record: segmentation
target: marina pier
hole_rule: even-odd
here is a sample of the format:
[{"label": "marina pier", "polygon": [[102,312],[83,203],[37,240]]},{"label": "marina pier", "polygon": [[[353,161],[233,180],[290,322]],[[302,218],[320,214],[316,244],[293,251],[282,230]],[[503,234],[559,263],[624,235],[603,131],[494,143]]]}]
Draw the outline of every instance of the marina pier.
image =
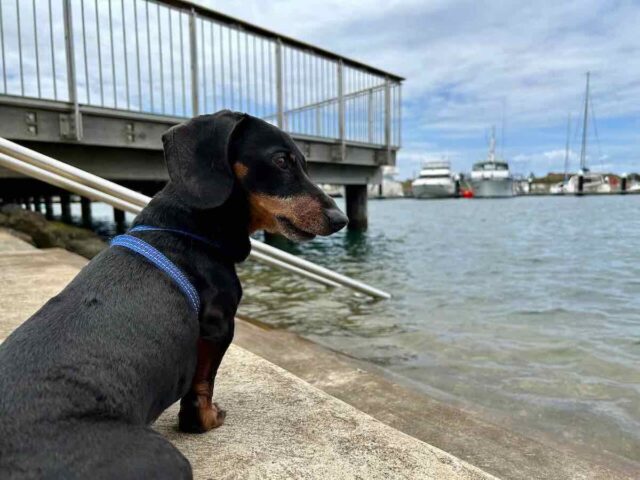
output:
[{"label": "marina pier", "polygon": [[[99,2],[58,0],[37,25],[32,4],[18,1],[14,10],[4,8],[0,20],[6,23],[22,16],[34,19],[17,37],[2,36],[3,52],[20,51],[15,71],[4,70],[0,85],[0,136],[151,196],[167,181],[162,154],[161,134],[188,117],[225,109],[238,110],[268,120],[290,133],[308,160],[310,176],[318,183],[344,185],[350,191],[348,211],[352,212],[351,228],[366,229],[366,185],[378,182],[382,165],[394,165],[401,142],[401,77],[189,2],[173,0],[124,2],[111,9]],[[0,169],[0,197],[7,203],[21,200],[25,204],[51,203],[50,196],[60,196],[61,192],[5,169]],[[56,34],[54,25],[64,25],[64,36]],[[62,192],[60,201],[66,212],[68,201]]]}]

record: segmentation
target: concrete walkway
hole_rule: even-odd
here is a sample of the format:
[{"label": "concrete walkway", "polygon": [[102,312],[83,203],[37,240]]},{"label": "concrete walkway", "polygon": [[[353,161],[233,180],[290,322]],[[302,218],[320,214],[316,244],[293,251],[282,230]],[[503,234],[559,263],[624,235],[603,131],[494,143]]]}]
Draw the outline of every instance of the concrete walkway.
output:
[{"label": "concrete walkway", "polygon": [[[170,408],[156,423],[156,428],[170,439],[192,462],[195,477],[203,479],[217,478],[301,478],[310,479],[344,478],[381,479],[404,478],[427,479],[485,479],[494,477],[453,456],[382,423],[338,399],[312,386],[294,375],[234,344],[225,358],[217,380],[216,399],[228,412],[226,424],[218,430],[202,435],[187,435],[179,433],[176,428],[177,404]],[[0,231],[0,341],[68,283],[87,261],[83,258],[59,249],[39,250]]]}]

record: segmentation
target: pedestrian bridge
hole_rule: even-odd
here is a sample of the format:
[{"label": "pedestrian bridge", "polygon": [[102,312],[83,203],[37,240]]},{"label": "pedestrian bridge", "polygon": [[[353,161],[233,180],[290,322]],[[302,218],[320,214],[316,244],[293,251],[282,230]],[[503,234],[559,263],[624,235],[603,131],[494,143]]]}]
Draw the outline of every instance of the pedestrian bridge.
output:
[{"label": "pedestrian bridge", "polygon": [[[378,182],[380,165],[393,165],[401,140],[401,77],[186,1],[172,0],[3,0],[0,4],[1,69],[0,90],[0,135],[100,176],[142,189],[167,180],[162,158],[161,133],[184,118],[225,108],[247,112],[271,122],[290,132],[308,158],[311,176],[318,182],[352,186],[359,197],[367,183]],[[0,177],[9,178],[17,174],[2,170]]]}]

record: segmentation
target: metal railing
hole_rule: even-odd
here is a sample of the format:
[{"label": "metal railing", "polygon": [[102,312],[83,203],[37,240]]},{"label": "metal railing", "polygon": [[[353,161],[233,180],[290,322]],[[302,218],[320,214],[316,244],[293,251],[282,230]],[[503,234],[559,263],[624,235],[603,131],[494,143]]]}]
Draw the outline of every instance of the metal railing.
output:
[{"label": "metal railing", "polygon": [[[0,166],[4,167],[96,201],[104,202],[116,208],[135,214],[139,213],[151,198],[110,181],[109,181],[0,137]],[[270,246],[251,238],[252,249],[251,257],[261,262],[307,278],[313,281],[329,286],[343,286],[376,298],[390,299],[388,293]]]},{"label": "metal railing", "polygon": [[80,113],[82,105],[177,117],[188,117],[225,108],[244,111],[266,119],[295,134],[344,142],[353,142],[394,149],[400,146],[401,78],[355,61],[188,2],[171,0],[0,0],[0,35],[2,62],[2,80],[0,94],[69,102],[76,113],[76,125],[81,125]]}]

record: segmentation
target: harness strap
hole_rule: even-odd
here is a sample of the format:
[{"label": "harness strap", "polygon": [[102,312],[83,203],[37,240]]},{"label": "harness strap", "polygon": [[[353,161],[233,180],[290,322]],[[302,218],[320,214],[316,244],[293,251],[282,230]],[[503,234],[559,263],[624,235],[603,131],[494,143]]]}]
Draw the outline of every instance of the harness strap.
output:
[{"label": "harness strap", "polygon": [[145,225],[139,225],[130,229],[129,232],[159,231],[169,232],[183,235],[199,241],[204,243],[212,247],[219,247],[218,244],[204,237],[187,231],[171,228],[167,228],[157,227]]},{"label": "harness strap", "polygon": [[[111,242],[111,246],[119,246],[128,249],[141,255],[170,277],[173,282],[177,285],[184,294],[194,311],[198,314],[200,307],[200,298],[198,292],[189,280],[173,262],[158,250],[146,242],[136,237],[125,234],[113,238]],[[156,229],[153,227],[148,227],[145,229]],[[129,231],[136,231],[136,227]],[[159,228],[156,230],[168,230]]]}]

